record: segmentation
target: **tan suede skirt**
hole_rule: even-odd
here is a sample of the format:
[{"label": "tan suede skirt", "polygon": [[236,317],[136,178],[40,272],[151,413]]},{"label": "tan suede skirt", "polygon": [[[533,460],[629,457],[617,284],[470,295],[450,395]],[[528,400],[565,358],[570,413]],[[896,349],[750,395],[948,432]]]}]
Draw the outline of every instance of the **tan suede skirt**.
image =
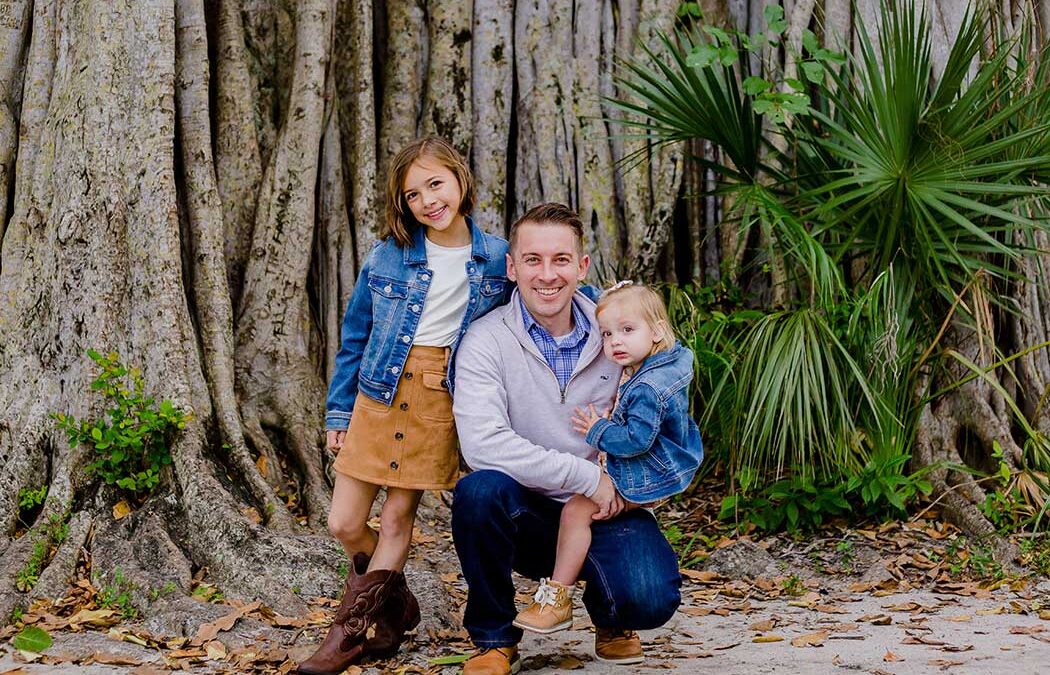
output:
[{"label": "tan suede skirt", "polygon": [[334,465],[336,471],[362,481],[382,486],[412,489],[451,489],[458,478],[459,460],[451,398],[446,383],[449,348],[414,346],[410,350],[393,402],[388,406],[359,393],[354,406],[350,426]]}]

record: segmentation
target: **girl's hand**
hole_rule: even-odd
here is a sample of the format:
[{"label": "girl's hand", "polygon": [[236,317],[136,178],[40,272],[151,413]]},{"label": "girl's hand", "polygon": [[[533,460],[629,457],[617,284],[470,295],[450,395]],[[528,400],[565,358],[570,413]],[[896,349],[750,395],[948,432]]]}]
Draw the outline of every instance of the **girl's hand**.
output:
[{"label": "girl's hand", "polygon": [[332,451],[332,454],[338,454],[346,434],[346,430],[327,430],[326,435],[326,449]]},{"label": "girl's hand", "polygon": [[585,412],[581,407],[576,407],[572,420],[574,430],[585,436],[597,421],[607,416],[609,411],[601,415],[598,414],[593,404],[590,404]]}]

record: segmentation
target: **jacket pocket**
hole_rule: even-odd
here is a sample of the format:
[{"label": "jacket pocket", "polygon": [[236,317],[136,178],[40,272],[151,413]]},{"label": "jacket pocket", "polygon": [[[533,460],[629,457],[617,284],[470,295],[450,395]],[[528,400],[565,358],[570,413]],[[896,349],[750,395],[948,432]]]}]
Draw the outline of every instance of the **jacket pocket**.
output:
[{"label": "jacket pocket", "polygon": [[422,389],[420,393],[417,413],[418,417],[425,420],[443,423],[448,423],[453,421],[452,399],[447,387],[446,373],[439,371],[427,371],[422,371]]}]

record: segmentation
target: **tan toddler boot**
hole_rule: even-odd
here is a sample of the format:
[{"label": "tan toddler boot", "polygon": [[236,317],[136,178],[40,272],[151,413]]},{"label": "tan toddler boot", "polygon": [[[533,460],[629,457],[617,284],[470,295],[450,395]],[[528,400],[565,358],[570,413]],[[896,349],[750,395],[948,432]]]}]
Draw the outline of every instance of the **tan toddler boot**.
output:
[{"label": "tan toddler boot", "polygon": [[541,580],[533,602],[529,607],[519,613],[513,623],[517,627],[539,633],[553,633],[570,627],[572,623],[572,613],[573,607],[572,598],[574,586],[566,586],[554,581],[545,578]]}]

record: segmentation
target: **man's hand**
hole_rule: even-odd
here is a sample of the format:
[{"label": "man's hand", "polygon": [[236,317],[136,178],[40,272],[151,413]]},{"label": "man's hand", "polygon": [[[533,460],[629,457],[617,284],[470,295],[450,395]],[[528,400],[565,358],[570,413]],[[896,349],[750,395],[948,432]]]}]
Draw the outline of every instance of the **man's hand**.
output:
[{"label": "man's hand", "polygon": [[597,412],[593,404],[590,404],[585,412],[581,407],[576,407],[572,420],[574,430],[585,436],[598,420],[607,417],[610,411],[607,410],[604,414],[600,415]]},{"label": "man's hand", "polygon": [[332,451],[332,454],[338,454],[346,434],[346,430],[327,430],[326,435],[326,449]]},{"label": "man's hand", "polygon": [[623,499],[616,490],[608,474],[602,472],[598,487],[590,498],[599,508],[598,512],[592,516],[592,520],[601,520],[613,518],[625,509],[625,503]]}]

